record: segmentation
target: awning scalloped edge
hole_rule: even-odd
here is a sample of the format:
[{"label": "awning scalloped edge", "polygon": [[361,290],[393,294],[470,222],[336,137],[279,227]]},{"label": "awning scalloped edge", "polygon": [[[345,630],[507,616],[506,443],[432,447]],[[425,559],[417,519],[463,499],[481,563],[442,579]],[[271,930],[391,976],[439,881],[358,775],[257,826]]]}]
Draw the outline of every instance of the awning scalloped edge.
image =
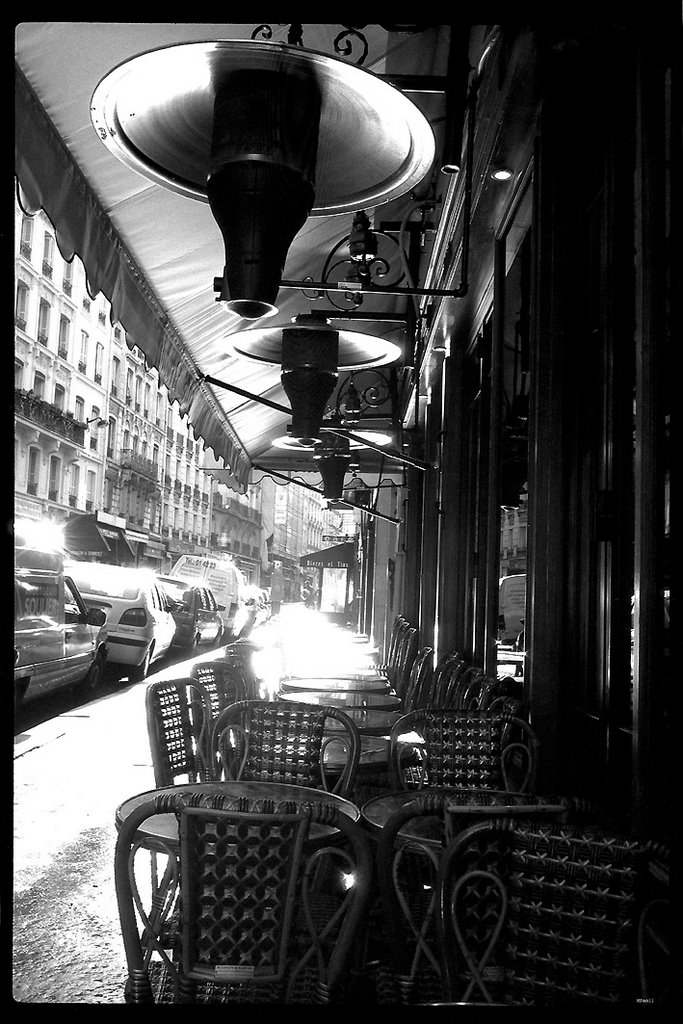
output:
[{"label": "awning scalloped edge", "polygon": [[196,433],[232,473],[236,490],[246,492],[251,466],[250,459],[210,387],[203,379],[163,308],[135,263],[21,70],[16,66],[15,171],[27,213],[34,214],[41,208],[55,227],[56,242],[63,257],[69,262],[77,253],[86,271],[89,292],[93,297],[101,291],[112,305],[112,321],[120,323],[126,333],[128,346],[135,345],[144,353],[148,363],[157,369],[172,401],[177,401],[182,414],[187,415]]}]

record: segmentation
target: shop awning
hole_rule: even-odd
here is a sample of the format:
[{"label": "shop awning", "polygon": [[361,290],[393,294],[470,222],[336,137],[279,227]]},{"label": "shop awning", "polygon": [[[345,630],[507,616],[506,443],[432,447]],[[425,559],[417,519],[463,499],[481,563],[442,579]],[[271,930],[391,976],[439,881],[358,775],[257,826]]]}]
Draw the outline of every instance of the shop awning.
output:
[{"label": "shop awning", "polygon": [[[249,41],[262,25],[250,24],[24,21],[17,26],[15,41],[16,67],[15,166],[21,204],[29,215],[42,208],[53,223],[60,253],[69,261],[75,253],[84,263],[90,295],[102,292],[111,303],[111,320],[122,325],[129,347],[138,346],[205,444],[206,454],[213,453],[227,485],[244,492],[257,465],[319,476],[318,465],[300,450],[279,449],[272,441],[286,436],[291,416],[278,365],[238,357],[229,352],[228,337],[249,325],[217,303],[213,280],[225,267],[225,246],[208,204],[168,188],[126,165],[106,148],[91,119],[93,93],[105,76],[138,55],[166,47],[225,39]],[[432,26],[413,34],[401,34],[391,26],[367,25],[355,41],[348,63],[357,63],[365,41],[364,69],[374,74],[445,76],[450,26]],[[282,280],[299,281],[314,279],[351,229],[351,216],[321,214],[309,218],[290,246]],[[365,298],[357,329],[401,346],[404,342],[408,298],[379,292]],[[264,322],[269,326],[288,326],[296,315],[311,311],[311,296],[292,286],[280,289],[277,315]],[[305,25],[305,47],[343,61],[334,45],[342,26]],[[442,130],[445,101],[439,90],[409,93],[439,134]],[[381,218],[395,226],[410,218],[416,199],[408,193],[383,204]],[[354,304],[316,293],[316,309],[340,314],[344,328]],[[359,449],[360,468],[384,465],[376,450]],[[273,25],[273,46],[286,46],[289,26]]]},{"label": "shop awning", "polygon": [[76,515],[67,521],[64,528],[65,546],[74,556],[80,559],[90,558],[122,565],[135,563],[135,552],[125,535],[125,531],[117,523],[117,517],[99,513]]},{"label": "shop awning", "polygon": [[67,521],[64,528],[65,545],[68,551],[80,558],[97,557],[111,554],[112,548],[100,527],[95,520],[95,516],[87,515],[79,515]]},{"label": "shop awning", "polygon": [[304,567],[342,568],[354,565],[356,561],[356,551],[354,542],[347,542],[313,552],[300,558],[300,565]]}]

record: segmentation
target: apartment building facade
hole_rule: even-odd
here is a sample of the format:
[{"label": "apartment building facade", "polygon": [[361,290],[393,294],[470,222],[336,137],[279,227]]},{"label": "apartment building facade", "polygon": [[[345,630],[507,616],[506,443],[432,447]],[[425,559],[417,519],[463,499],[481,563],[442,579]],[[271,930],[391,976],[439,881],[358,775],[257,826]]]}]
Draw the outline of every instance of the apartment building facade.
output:
[{"label": "apartment building facade", "polygon": [[141,352],[128,346],[122,325],[112,321],[110,304],[102,294],[92,297],[80,260],[65,261],[57,248],[53,227],[42,212],[29,216],[15,203],[15,262],[14,461],[15,515],[62,524],[75,549],[90,559],[148,566],[164,572],[184,553],[229,554],[251,584],[269,586],[274,567],[282,567],[288,583],[286,599],[297,600],[300,580],[299,556],[324,545],[322,536],[338,534],[343,527],[340,512],[326,509],[323,497],[292,485],[280,486],[269,478],[251,485],[246,495],[239,495],[202,468],[203,444]]}]

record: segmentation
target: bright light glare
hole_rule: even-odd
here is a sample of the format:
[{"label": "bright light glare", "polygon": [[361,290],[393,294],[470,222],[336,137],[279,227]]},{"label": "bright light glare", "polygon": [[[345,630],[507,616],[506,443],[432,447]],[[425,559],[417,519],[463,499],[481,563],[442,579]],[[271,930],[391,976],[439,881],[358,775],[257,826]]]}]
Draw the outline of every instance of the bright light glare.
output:
[{"label": "bright light glare", "polygon": [[353,873],[344,873],[342,876],[342,883],[343,887],[347,890],[351,889],[356,883],[355,874]]},{"label": "bright light glare", "polygon": [[16,544],[42,551],[51,551],[64,548],[64,534],[63,527],[50,520],[35,521],[31,520],[23,520],[15,525]]}]

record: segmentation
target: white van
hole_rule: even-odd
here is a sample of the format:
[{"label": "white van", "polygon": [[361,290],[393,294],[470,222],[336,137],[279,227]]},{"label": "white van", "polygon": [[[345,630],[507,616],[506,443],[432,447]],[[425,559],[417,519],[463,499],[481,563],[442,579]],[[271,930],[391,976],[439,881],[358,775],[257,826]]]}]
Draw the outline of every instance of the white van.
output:
[{"label": "white van", "polygon": [[158,583],[152,570],[89,562],[71,561],[64,564],[76,583],[87,606],[103,609],[107,617],[108,662],[130,669],[126,673],[132,682],[141,681],[146,677],[150,664],[168,651],[173,641],[176,625],[172,612],[174,604]]},{"label": "white van", "polygon": [[182,579],[190,584],[202,584],[212,591],[218,605],[223,606],[220,613],[223,621],[224,633],[228,636],[233,633],[235,620],[245,583],[244,576],[233,562],[226,558],[190,555],[181,555],[168,574],[170,577]]},{"label": "white van", "polygon": [[512,644],[523,630],[526,610],[526,574],[514,574],[503,577],[499,580],[498,639],[502,644]]},{"label": "white van", "polygon": [[63,537],[52,523],[16,520],[15,525],[14,707],[18,707],[29,690],[31,696],[40,696],[59,687],[80,684],[95,690],[103,679],[107,653],[105,617],[101,611],[87,608],[74,582],[64,571]]}]

